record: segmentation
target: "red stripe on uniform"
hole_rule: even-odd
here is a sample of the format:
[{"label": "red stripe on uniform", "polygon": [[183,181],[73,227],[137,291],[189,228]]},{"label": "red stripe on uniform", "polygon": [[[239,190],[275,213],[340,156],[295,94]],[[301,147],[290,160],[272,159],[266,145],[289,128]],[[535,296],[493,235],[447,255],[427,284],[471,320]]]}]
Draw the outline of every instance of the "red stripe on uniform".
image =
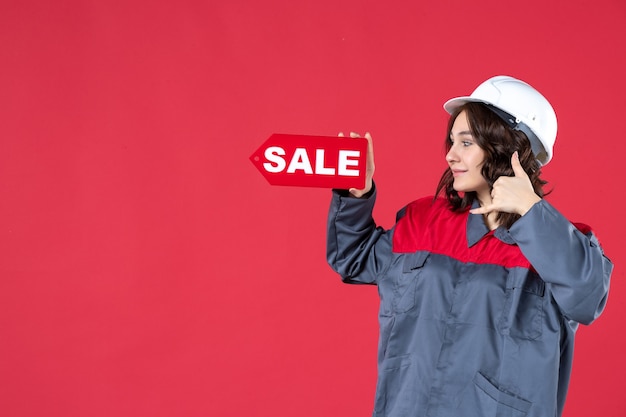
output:
[{"label": "red stripe on uniform", "polygon": [[393,243],[393,253],[411,253],[417,251],[425,251],[450,257],[464,263],[493,264],[508,268],[517,267],[531,268],[530,264],[517,245],[511,245],[504,243],[495,237],[493,230],[487,234],[472,247],[468,247],[467,236],[467,219],[470,211],[454,212],[449,209],[447,201],[443,199],[438,199],[433,202],[432,198],[424,198],[410,203],[406,208],[405,215],[397,223],[394,230]]}]

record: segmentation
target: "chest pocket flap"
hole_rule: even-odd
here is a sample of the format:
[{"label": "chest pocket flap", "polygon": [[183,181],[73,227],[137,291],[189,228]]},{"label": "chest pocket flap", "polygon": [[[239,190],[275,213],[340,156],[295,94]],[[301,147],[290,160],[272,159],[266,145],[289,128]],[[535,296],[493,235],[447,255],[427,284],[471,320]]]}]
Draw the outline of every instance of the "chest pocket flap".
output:
[{"label": "chest pocket flap", "polygon": [[405,313],[414,309],[416,305],[417,290],[420,285],[420,276],[429,254],[430,253],[421,251],[402,255],[402,273],[393,275],[391,290],[392,294],[390,308],[393,313]]},{"label": "chest pocket flap", "polygon": [[423,251],[419,251],[414,253],[408,254],[405,257],[403,264],[403,272],[406,273],[410,273],[410,272],[420,268],[424,265],[430,253]]},{"label": "chest pocket flap", "polygon": [[507,282],[507,290],[510,290],[518,288],[525,292],[533,294],[543,298],[545,291],[545,282],[536,274],[532,273],[527,275],[523,274],[513,274]]}]

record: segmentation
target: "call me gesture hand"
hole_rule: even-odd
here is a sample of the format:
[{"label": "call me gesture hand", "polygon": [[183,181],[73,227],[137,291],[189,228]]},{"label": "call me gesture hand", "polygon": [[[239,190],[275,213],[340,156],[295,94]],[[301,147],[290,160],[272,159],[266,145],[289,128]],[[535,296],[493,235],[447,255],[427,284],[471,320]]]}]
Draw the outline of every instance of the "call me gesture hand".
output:
[{"label": "call me gesture hand", "polygon": [[522,216],[528,212],[532,206],[542,199],[535,193],[529,177],[523,168],[519,160],[518,152],[516,150],[511,159],[511,164],[514,172],[514,176],[502,176],[497,179],[493,185],[491,193],[491,202],[481,203],[481,207],[469,211],[473,214],[489,214],[493,212],[497,212],[516,213]]}]

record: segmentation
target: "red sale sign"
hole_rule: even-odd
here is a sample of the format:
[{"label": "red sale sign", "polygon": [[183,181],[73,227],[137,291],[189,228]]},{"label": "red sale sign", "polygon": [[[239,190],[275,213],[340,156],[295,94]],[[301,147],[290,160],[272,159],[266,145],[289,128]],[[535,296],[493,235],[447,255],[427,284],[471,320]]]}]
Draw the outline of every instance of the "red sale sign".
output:
[{"label": "red sale sign", "polygon": [[250,160],[271,185],[279,185],[346,189],[353,188],[364,188],[366,164],[367,140],[363,138],[353,138],[281,134],[273,134],[251,155]]}]

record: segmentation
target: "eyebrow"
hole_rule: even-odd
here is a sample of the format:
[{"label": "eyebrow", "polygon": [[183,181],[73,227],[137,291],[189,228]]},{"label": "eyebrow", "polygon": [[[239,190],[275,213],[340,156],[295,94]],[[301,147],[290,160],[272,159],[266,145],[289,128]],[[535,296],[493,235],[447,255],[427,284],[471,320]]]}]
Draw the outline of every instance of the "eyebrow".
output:
[{"label": "eyebrow", "polygon": [[454,135],[459,136],[472,136],[472,135],[471,131],[467,130],[463,131],[461,131],[454,134],[454,132],[450,132],[450,137],[453,137]]}]

